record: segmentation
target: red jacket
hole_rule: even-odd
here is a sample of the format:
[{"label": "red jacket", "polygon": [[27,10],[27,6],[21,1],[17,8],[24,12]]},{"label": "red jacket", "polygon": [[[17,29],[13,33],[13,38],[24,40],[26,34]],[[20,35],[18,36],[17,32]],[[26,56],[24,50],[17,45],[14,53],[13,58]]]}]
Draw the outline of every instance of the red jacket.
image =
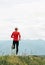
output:
[{"label": "red jacket", "polygon": [[14,31],[11,36],[11,39],[12,37],[14,41],[19,41],[21,37],[20,32]]}]

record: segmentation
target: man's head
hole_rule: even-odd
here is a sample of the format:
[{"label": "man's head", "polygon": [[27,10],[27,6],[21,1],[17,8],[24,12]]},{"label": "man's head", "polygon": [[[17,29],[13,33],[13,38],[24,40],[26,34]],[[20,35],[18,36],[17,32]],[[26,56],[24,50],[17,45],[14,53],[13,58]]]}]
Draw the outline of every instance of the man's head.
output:
[{"label": "man's head", "polygon": [[16,31],[19,29],[16,27],[15,30]]}]

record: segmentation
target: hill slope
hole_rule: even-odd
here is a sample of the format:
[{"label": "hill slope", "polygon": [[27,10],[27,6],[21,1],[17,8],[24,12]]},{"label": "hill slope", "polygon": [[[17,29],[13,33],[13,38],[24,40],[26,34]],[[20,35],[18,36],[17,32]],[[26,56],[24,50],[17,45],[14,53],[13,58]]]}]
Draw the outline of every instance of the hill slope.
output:
[{"label": "hill slope", "polygon": [[45,58],[44,57],[36,56],[17,56],[11,55],[13,56],[0,56],[0,65],[45,65]]}]

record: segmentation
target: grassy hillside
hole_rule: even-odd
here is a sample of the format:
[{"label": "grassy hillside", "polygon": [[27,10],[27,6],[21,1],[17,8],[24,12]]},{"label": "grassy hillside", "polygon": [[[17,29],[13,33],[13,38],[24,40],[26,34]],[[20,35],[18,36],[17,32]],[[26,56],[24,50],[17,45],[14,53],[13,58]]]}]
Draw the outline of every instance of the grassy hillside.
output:
[{"label": "grassy hillside", "polygon": [[36,56],[15,56],[11,55],[13,56],[0,56],[0,65],[45,65],[45,58],[44,57]]}]

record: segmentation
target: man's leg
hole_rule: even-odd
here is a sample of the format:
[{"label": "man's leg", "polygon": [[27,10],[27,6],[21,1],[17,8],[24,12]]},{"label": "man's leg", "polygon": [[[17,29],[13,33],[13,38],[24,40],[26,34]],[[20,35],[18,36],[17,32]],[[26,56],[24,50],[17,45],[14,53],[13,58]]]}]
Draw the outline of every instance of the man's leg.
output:
[{"label": "man's leg", "polygon": [[13,40],[12,48],[15,49],[15,41]]},{"label": "man's leg", "polygon": [[16,54],[18,54],[18,51],[19,41],[16,41]]}]

